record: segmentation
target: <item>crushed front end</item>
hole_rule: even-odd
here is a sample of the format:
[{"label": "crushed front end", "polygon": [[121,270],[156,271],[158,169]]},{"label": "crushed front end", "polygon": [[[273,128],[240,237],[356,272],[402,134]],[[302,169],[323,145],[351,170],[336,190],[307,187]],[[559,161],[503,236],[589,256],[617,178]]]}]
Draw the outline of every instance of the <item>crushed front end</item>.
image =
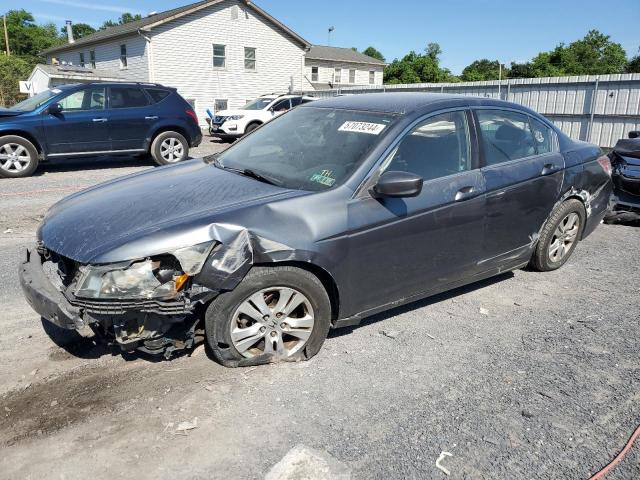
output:
[{"label": "crushed front end", "polygon": [[139,350],[153,354],[162,354],[168,359],[174,351],[191,348],[194,342],[196,329],[206,305],[219,292],[199,284],[193,279],[201,270],[207,258],[217,245],[214,241],[192,247],[175,250],[169,254],[103,265],[82,264],[48,249],[40,242],[35,249],[27,250],[19,270],[20,282],[26,298],[33,309],[45,319],[62,328],[70,329],[91,328],[97,336],[125,351]]}]

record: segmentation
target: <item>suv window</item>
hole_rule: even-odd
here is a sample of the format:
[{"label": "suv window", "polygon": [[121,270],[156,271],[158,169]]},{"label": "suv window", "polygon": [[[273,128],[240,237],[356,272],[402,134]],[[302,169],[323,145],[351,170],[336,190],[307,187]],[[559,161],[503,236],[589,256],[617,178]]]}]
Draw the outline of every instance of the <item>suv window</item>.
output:
[{"label": "suv window", "polygon": [[109,105],[111,109],[125,108],[140,107],[147,106],[149,103],[148,99],[144,93],[140,88],[132,87],[109,87]]},{"label": "suv window", "polygon": [[552,129],[535,118],[531,117],[531,125],[537,153],[542,154],[553,152],[555,149],[555,135]]},{"label": "suv window", "polygon": [[302,100],[302,98],[300,97],[294,97],[290,99],[292,100],[291,101],[292,107],[295,107],[301,104]]},{"label": "suv window", "polygon": [[395,151],[383,166],[383,170],[408,172],[416,174],[427,180],[443,177],[471,169],[471,158],[468,126],[465,111],[457,111],[434,116],[421,123],[402,139]]},{"label": "suv window", "polygon": [[64,111],[70,112],[74,111],[95,110],[100,110],[104,109],[105,101],[105,87],[95,87],[76,91],[68,95],[59,101],[62,106]]},{"label": "suv window", "polygon": [[150,88],[145,90],[149,95],[154,103],[157,103],[161,101],[165,98],[170,95],[171,92],[169,90]]},{"label": "suv window", "polygon": [[291,108],[291,104],[290,99],[285,99],[275,103],[273,107],[271,107],[274,112],[284,112],[290,109]]},{"label": "suv window", "polygon": [[509,111],[491,110],[477,110],[477,114],[482,140],[486,165],[493,165],[531,156],[536,154],[534,139],[529,123],[529,119],[527,115]]}]

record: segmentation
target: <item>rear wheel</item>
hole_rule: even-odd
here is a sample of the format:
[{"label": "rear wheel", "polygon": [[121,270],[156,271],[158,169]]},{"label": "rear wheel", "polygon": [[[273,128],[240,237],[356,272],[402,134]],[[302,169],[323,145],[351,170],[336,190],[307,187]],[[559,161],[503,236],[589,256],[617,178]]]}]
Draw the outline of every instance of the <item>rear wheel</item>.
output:
[{"label": "rear wheel", "polygon": [[150,152],[155,161],[159,165],[168,165],[177,163],[183,161],[188,157],[189,149],[188,143],[184,136],[177,132],[172,131],[168,131],[160,134],[153,140]]},{"label": "rear wheel", "polygon": [[319,351],[329,331],[331,310],[328,296],[321,282],[312,274],[303,269],[288,267],[257,267],[251,270],[240,284],[232,291],[223,293],[212,302],[207,311],[205,321],[207,339],[216,360],[225,366],[232,367],[268,363],[276,361],[292,361],[309,359]]},{"label": "rear wheel", "polygon": [[31,176],[35,171],[38,165],[38,153],[36,148],[31,142],[20,136],[9,135],[0,137],[0,177],[11,178],[18,178]]},{"label": "rear wheel", "polygon": [[584,206],[579,200],[571,199],[561,204],[552,214],[542,230],[539,241],[531,261],[531,266],[539,271],[550,271],[560,268],[569,258],[575,249],[584,229],[586,218]]}]

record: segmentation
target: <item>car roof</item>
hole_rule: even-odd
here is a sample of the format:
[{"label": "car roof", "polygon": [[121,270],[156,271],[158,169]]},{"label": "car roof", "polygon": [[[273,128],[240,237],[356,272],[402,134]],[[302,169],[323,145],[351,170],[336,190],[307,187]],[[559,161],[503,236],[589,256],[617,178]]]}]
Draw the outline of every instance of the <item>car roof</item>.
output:
[{"label": "car roof", "polygon": [[535,114],[532,110],[514,103],[489,98],[450,94],[413,92],[388,92],[384,93],[375,93],[346,95],[314,101],[312,105],[306,104],[313,108],[329,108],[346,109],[395,114],[424,113],[444,108],[466,106],[494,106],[521,110],[528,113]]}]

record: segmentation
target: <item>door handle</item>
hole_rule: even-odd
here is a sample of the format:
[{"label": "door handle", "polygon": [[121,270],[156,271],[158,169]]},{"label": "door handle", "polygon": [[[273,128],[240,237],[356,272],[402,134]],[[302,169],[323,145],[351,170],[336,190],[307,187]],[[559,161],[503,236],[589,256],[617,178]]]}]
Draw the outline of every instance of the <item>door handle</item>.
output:
[{"label": "door handle", "polygon": [[96,123],[102,123],[107,122],[107,118],[94,118],[92,121]]},{"label": "door handle", "polygon": [[455,197],[455,201],[457,202],[465,200],[473,197],[476,196],[476,190],[474,186],[467,186],[462,188],[456,193]]},{"label": "door handle", "polygon": [[555,172],[557,169],[556,165],[549,163],[550,164],[545,164],[541,172],[541,174],[542,176],[549,175]]},{"label": "door handle", "polygon": [[145,120],[157,120],[158,118],[158,116],[147,116],[146,115]]}]

